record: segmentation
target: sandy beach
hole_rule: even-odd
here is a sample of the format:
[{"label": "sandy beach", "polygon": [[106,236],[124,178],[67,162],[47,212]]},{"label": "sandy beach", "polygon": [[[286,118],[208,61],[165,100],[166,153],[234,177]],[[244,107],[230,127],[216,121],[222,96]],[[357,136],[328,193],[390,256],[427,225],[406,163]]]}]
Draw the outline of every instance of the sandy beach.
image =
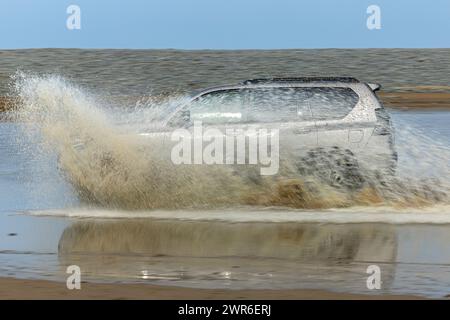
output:
[{"label": "sandy beach", "polygon": [[66,283],[42,280],[27,280],[11,278],[0,278],[0,299],[21,299],[30,300],[40,299],[62,299],[66,300],[75,299],[121,300],[126,299],[141,299],[150,300],[154,299],[171,300],[183,300],[187,299],[198,300],[232,300],[239,299],[274,300],[334,300],[338,299],[343,300],[378,300],[382,299],[395,300],[416,300],[425,298],[409,295],[368,295],[344,293],[338,293],[321,290],[236,290],[210,289],[199,289],[176,287],[160,286],[145,284],[114,284],[82,283],[80,290],[67,290]]},{"label": "sandy beach", "polygon": [[[330,299],[447,299],[450,259],[448,185],[450,98],[448,50],[371,50],[215,51],[39,49],[0,51],[3,62],[0,69],[0,299],[191,299],[200,300],[223,299],[291,300]],[[153,117],[170,113],[186,94],[203,88],[255,78],[274,76],[325,75],[350,75],[368,83],[380,83],[383,87],[376,93],[388,111],[395,129],[395,141],[399,161],[398,174],[389,185],[377,179],[367,181],[381,192],[374,196],[370,189],[337,193],[320,185],[316,203],[305,202],[305,192],[285,193],[278,186],[274,194],[300,201],[298,208],[265,207],[260,210],[231,205],[223,211],[215,195],[205,202],[218,210],[196,210],[131,212],[122,200],[149,211],[149,196],[172,189],[174,183],[189,181],[184,178],[174,179],[163,167],[155,181],[146,161],[137,161],[151,156],[152,148],[134,148],[134,139],[110,139],[120,132],[146,132]],[[76,265],[83,269],[82,290],[68,290],[65,282],[66,266]],[[94,152],[72,152],[73,140],[80,132],[96,143]],[[381,290],[367,290],[368,268],[375,264],[381,270]],[[219,185],[219,194],[228,192],[222,179],[206,179],[197,184],[208,194]],[[105,172],[105,161],[97,161],[97,154],[118,156],[120,166]],[[27,122],[35,119],[47,145],[57,149],[44,150],[34,127],[22,126],[13,119]],[[78,192],[86,186],[101,186],[95,189],[100,198],[86,199]],[[17,97],[28,98],[22,107],[33,112],[13,113]],[[34,111],[43,109],[44,122],[34,117]],[[61,155],[70,165],[62,171],[59,161]],[[80,177],[73,185],[67,178],[67,173]],[[146,192],[154,183],[158,192]],[[239,183],[234,190],[247,190]],[[414,200],[426,199],[427,206]]]},{"label": "sandy beach", "polygon": [[378,95],[386,107],[402,109],[413,109],[436,110],[442,109],[443,110],[450,110],[450,93],[440,92],[379,92]]}]

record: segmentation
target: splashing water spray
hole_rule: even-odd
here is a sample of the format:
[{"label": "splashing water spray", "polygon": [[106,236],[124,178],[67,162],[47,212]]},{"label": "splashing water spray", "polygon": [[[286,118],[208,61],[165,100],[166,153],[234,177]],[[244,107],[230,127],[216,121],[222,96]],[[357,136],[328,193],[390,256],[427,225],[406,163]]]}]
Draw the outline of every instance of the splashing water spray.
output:
[{"label": "splashing water spray", "polygon": [[[254,180],[252,168],[243,168],[238,172],[232,167],[216,165],[176,165],[160,154],[170,154],[163,145],[151,139],[144,139],[136,133],[143,126],[147,128],[161,125],[160,119],[168,115],[172,106],[180,102],[182,98],[169,99],[162,103],[150,98],[142,100],[127,112],[117,113],[99,98],[58,75],[37,75],[18,72],[14,75],[12,93],[16,101],[11,117],[22,126],[24,135],[39,147],[40,152],[57,154],[60,172],[72,185],[81,199],[88,204],[104,207],[130,209],[227,207],[244,205],[285,206],[300,208],[330,208],[356,206],[384,206],[415,207],[449,203],[449,167],[450,151],[449,146],[422,135],[399,123],[396,128],[399,165],[396,177],[379,177],[372,168],[359,168],[364,183],[361,188],[353,189],[330,186],[314,175],[305,176],[293,169],[294,158],[280,159],[280,170],[278,175]],[[116,124],[118,116],[123,124]]]}]

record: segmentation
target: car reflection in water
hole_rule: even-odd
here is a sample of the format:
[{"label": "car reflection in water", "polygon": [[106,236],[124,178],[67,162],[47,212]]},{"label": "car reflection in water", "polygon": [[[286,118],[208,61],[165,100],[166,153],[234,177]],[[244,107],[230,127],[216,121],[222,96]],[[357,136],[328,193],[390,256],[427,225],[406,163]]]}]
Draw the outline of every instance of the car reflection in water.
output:
[{"label": "car reflection in water", "polygon": [[80,266],[84,277],[109,281],[148,282],[184,286],[214,288],[318,288],[359,292],[367,292],[366,282],[368,275],[366,271],[369,265],[376,264],[380,266],[383,286],[379,293],[388,291],[393,280],[397,246],[397,237],[394,227],[388,225],[366,224],[341,225],[325,224],[275,223],[244,223],[135,219],[131,220],[90,221],[76,222],[64,231],[59,242],[59,260],[62,268],[75,264]]}]

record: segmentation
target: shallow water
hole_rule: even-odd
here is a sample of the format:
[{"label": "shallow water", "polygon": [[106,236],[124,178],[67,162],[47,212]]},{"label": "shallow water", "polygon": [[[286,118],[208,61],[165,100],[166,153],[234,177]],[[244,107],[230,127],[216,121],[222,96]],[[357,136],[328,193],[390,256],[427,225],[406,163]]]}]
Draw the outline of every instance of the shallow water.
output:
[{"label": "shallow water", "polygon": [[[65,267],[72,264],[80,264],[84,278],[101,281],[139,282],[210,288],[320,288],[339,291],[367,293],[411,293],[439,298],[450,292],[450,208],[446,203],[427,207],[397,208],[383,206],[357,207],[321,210],[309,210],[239,206],[226,209],[129,211],[98,208],[85,208],[78,200],[73,189],[60,175],[54,155],[45,153],[36,158],[35,145],[17,144],[17,137],[21,135],[17,124],[0,122],[0,276],[60,279],[65,277]],[[393,112],[394,123],[399,127],[408,126],[408,131],[398,130],[397,144],[410,138],[401,134],[417,130],[432,141],[448,144],[450,140],[450,112]],[[371,291],[366,288],[366,268],[373,263],[381,267],[383,284],[381,290]],[[405,148],[399,157],[406,156],[411,148]]]},{"label": "shallow water", "polygon": [[[64,134],[83,133],[99,142],[94,148],[115,150],[138,183],[136,190],[146,190],[149,197],[166,186],[169,193],[171,184],[154,183],[147,191],[147,180],[138,179],[148,170],[147,161],[133,166],[141,154],[128,148],[130,140],[117,141],[116,128],[131,132],[146,129],[154,112],[151,94],[180,92],[257,77],[328,75],[354,76],[364,81],[381,82],[385,91],[415,91],[418,86],[431,86],[432,90],[448,91],[449,49],[416,50],[410,49],[239,51],[106,50],[37,49],[0,51],[0,94],[20,94],[28,100],[23,119],[38,124],[26,129],[13,122],[0,122],[0,276],[55,279],[64,279],[66,266],[73,264],[80,265],[84,279],[112,282],[138,282],[208,288],[319,288],[338,291],[366,293],[410,293],[440,298],[450,293],[450,205],[447,199],[419,205],[407,202],[419,191],[407,183],[433,177],[427,184],[431,191],[440,191],[449,186],[450,112],[391,112],[396,128],[396,140],[399,153],[398,177],[404,184],[392,194],[404,197],[402,204],[351,202],[341,209],[331,203],[322,209],[309,209],[245,205],[239,202],[205,209],[169,209],[164,207],[146,211],[147,198],[131,198],[140,210],[124,210],[117,198],[128,185],[102,180],[95,165],[86,179],[77,181],[96,191],[106,205],[100,206],[80,201],[76,188],[66,181],[58,167],[55,150],[49,152],[41,142],[43,135],[57,149],[73,143]],[[382,268],[382,290],[368,290],[366,268],[373,263]],[[38,74],[36,78],[28,75],[19,91],[11,92],[11,77],[18,69]],[[124,110],[119,95],[141,99],[134,108]],[[84,168],[62,151],[72,173]],[[197,195],[221,185],[212,179],[213,186],[197,190]],[[169,176],[171,182],[179,182],[175,176]]]}]

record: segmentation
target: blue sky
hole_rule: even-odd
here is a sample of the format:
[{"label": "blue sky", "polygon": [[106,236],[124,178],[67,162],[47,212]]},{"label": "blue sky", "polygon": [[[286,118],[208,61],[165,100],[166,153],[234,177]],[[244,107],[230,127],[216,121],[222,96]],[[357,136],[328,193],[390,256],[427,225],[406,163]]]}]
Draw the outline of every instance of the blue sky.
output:
[{"label": "blue sky", "polygon": [[[450,0],[307,0],[106,0],[0,0],[0,49],[21,48],[66,47],[73,48],[167,48],[190,49],[258,49],[294,48],[330,48],[407,47],[426,48],[435,47],[450,48]],[[66,28],[67,8],[71,3],[81,7],[81,30],[70,30]],[[368,30],[366,26],[367,6],[375,4],[381,8],[381,30]]]}]

